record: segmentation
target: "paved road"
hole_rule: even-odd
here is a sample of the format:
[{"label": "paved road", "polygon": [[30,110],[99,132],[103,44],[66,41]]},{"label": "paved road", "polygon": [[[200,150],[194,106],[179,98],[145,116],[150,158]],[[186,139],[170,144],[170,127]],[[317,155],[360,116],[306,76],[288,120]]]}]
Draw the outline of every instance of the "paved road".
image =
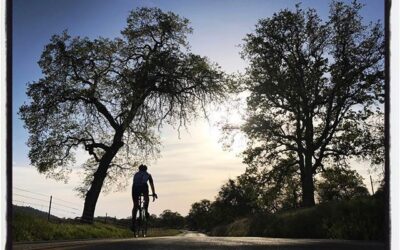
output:
[{"label": "paved road", "polygon": [[96,240],[52,243],[16,244],[12,249],[65,249],[86,250],[90,249],[107,250],[111,249],[122,250],[136,249],[145,250],[184,250],[182,249],[197,250],[201,249],[208,250],[223,250],[227,249],[250,250],[257,250],[261,249],[272,250],[336,250],[381,250],[385,249],[384,244],[375,242],[334,240],[289,239],[250,237],[208,237],[200,233],[188,232],[178,236],[163,237],[110,240]]}]

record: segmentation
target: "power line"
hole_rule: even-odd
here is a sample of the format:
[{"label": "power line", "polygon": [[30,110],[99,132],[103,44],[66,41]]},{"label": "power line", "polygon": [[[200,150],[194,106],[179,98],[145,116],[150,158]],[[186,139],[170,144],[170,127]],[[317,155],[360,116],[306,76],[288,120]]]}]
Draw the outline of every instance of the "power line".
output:
[{"label": "power line", "polygon": [[62,209],[56,208],[52,208],[52,210],[56,210],[61,211],[72,214],[77,214],[77,213]]},{"label": "power line", "polygon": [[44,196],[47,197],[49,196],[41,193],[34,192],[24,189],[23,189],[16,187],[12,187],[18,190],[30,193],[34,193],[33,194]]},{"label": "power line", "polygon": [[43,207],[46,206],[46,205],[34,203],[23,201],[17,200],[12,201],[15,202],[19,202],[24,204],[25,202],[27,205],[31,205]]},{"label": "power line", "polygon": [[55,199],[59,201],[60,201],[72,204],[73,205],[80,206],[78,204],[71,202],[63,200],[58,198],[53,198]]},{"label": "power line", "polygon": [[22,197],[30,199],[39,200],[39,201],[48,202],[48,200],[45,200],[36,198],[23,195],[19,194],[13,194],[13,195]]},{"label": "power line", "polygon": [[[24,195],[18,194],[14,194],[14,195],[30,199],[38,200],[39,201],[48,202],[47,200],[39,199],[38,198],[30,197]],[[79,211],[79,209],[64,205],[65,204],[61,204],[53,202],[52,203],[52,204],[56,204],[55,205],[64,207],[75,210]]]},{"label": "power line", "polygon": [[[13,204],[20,203],[19,205],[27,207],[35,208],[36,209],[43,212],[43,213],[47,213],[48,212],[44,209],[48,206],[46,205],[40,204],[28,201],[14,199],[13,202]],[[72,211],[64,210],[66,209],[55,208],[50,209],[53,211],[52,215],[55,216],[62,218],[60,217],[67,217],[72,218],[77,216],[79,214],[77,213]]]},{"label": "power line", "polygon": [[[47,205],[43,205],[35,203],[29,202],[18,200],[13,200],[13,203],[20,202],[18,203],[22,203],[22,205],[26,205],[25,204],[30,207],[33,206],[37,206],[42,208],[37,210],[39,210],[43,212],[43,213],[47,213],[43,208]],[[59,214],[60,213],[77,215],[77,213],[57,208],[52,208],[52,210],[56,210],[59,211],[55,213]]]},{"label": "power line", "polygon": [[[16,187],[12,187],[14,188],[21,191],[31,193],[38,195],[44,196],[45,197],[49,197],[49,195],[46,195],[42,193],[34,192],[24,189]],[[55,197],[52,198],[55,199],[59,201],[69,203],[73,205],[80,206],[79,204],[68,201]],[[67,205],[59,204],[60,205],[66,206]]]},{"label": "power line", "polygon": [[60,206],[69,208],[75,210],[79,210],[79,209],[71,207],[61,204],[53,202],[51,203],[59,206]]},{"label": "power line", "polygon": [[[40,193],[33,192],[23,189],[15,187],[14,188],[24,192],[32,193],[35,194],[47,197],[49,197],[49,195],[45,195]],[[54,199],[63,202],[69,203],[73,205],[79,206],[78,204],[71,202],[67,201],[54,197],[52,198]],[[77,210],[79,210],[78,209],[62,204],[52,202],[55,204],[66,207],[71,208]],[[19,194],[13,194],[15,195],[22,196],[26,198],[29,198],[44,201],[44,200],[39,199],[21,195]]]}]

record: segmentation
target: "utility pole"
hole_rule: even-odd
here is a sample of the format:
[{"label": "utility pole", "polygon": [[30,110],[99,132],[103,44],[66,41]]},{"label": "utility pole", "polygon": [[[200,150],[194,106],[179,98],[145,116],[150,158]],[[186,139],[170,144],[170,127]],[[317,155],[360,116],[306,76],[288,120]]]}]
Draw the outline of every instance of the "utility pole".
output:
[{"label": "utility pole", "polygon": [[49,210],[48,213],[48,221],[50,221],[51,209],[52,200],[52,196],[50,196]]}]

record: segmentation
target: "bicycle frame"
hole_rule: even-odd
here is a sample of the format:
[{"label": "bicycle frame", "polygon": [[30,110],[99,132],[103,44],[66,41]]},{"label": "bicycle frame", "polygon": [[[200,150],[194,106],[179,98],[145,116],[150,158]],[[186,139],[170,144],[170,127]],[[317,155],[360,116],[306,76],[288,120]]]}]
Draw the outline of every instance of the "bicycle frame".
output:
[{"label": "bicycle frame", "polygon": [[[138,213],[136,218],[135,219],[137,223],[137,225],[135,229],[135,236],[139,236],[146,237],[148,228],[148,219],[146,215],[146,211],[147,212],[144,206],[144,197],[142,194],[139,196],[138,203]],[[153,200],[154,202],[155,198],[153,195],[149,195],[149,196],[153,196]]]}]

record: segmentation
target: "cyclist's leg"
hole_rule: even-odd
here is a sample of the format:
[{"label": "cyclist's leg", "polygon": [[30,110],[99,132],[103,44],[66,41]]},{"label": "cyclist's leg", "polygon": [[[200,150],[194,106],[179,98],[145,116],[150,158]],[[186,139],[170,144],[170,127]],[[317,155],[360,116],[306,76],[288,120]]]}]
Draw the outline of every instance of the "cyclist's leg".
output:
[{"label": "cyclist's leg", "polygon": [[134,203],[132,211],[132,217],[134,220],[137,216],[137,214],[139,206],[138,198],[136,199],[135,199],[133,203]]},{"label": "cyclist's leg", "polygon": [[148,211],[149,201],[149,193],[148,186],[146,185],[143,191],[144,201],[144,207],[146,212],[146,216],[148,219],[149,215]]},{"label": "cyclist's leg", "polygon": [[135,229],[137,213],[139,208],[139,201],[140,189],[139,191],[137,187],[136,189],[132,189],[133,208],[132,211],[132,230],[134,231]]}]

